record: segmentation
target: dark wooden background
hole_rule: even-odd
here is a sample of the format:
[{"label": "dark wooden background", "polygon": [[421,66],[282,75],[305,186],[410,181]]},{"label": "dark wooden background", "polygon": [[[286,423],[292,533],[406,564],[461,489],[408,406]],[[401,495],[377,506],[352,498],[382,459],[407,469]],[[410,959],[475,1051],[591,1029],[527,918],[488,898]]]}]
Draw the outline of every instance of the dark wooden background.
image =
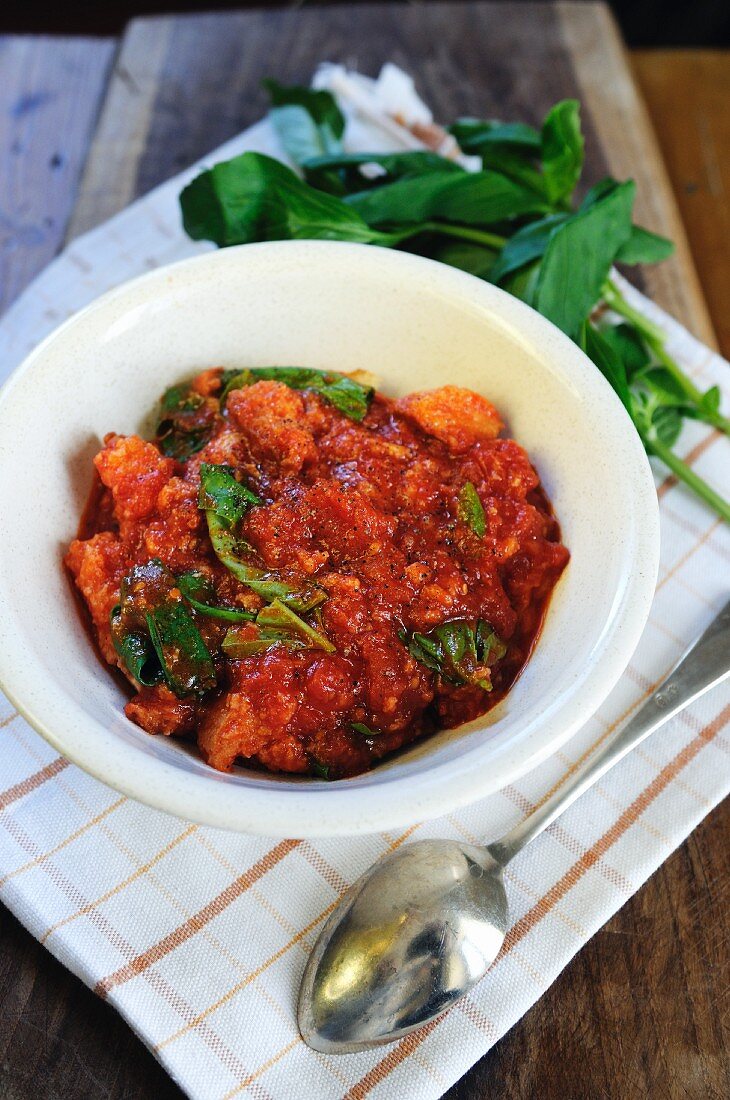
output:
[{"label": "dark wooden background", "polygon": [[[236,0],[102,0],[67,0],[62,4],[45,0],[23,0],[23,2],[7,3],[0,9],[0,33],[119,34],[131,18],[141,15],[209,10],[321,6],[342,0]],[[634,47],[681,46],[730,47],[730,4],[725,0],[695,0],[690,4],[683,0],[610,0],[610,5],[628,45]]]},{"label": "dark wooden background", "polygon": [[[263,106],[256,80],[267,72],[285,79],[306,79],[315,61],[324,56],[346,59],[354,53],[367,69],[389,55],[412,68],[441,118],[466,110],[482,113],[506,103],[514,117],[536,118],[552,99],[578,89],[589,98],[590,174],[637,171],[652,227],[682,233],[674,202],[680,206],[700,276],[696,282],[689,249],[649,288],[709,342],[716,336],[729,355],[727,231],[730,227],[730,64],[727,53],[637,54],[632,58],[668,163],[673,195],[651,141],[627,71],[603,14],[580,29],[565,26],[565,7],[480,14],[465,5],[453,5],[448,14],[411,9],[258,16],[136,24],[119,54],[112,39],[0,39],[0,308],[8,304],[72,233],[89,226],[257,118]],[[727,806],[716,811],[587,945],[531,1011],[448,1093],[450,1100],[513,1098],[517,1100],[634,1100],[728,1100],[730,1089],[728,1028],[730,856],[730,813]],[[182,1094],[115,1013],[74,979],[0,906],[0,1099],[5,1100],[166,1100]],[[629,109],[630,126],[611,106],[612,94]]]}]

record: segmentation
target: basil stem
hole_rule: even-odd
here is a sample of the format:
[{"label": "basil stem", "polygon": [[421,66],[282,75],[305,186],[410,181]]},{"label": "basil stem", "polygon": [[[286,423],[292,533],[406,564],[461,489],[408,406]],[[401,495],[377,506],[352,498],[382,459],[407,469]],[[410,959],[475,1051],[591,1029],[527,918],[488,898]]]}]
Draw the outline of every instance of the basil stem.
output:
[{"label": "basil stem", "polygon": [[694,408],[696,417],[730,436],[730,418],[724,416],[719,410],[707,402],[707,397],[692,381],[666,350],[666,338],[664,333],[639,311],[632,307],[613,280],[607,280],[602,292],[604,300],[611,310],[633,325],[657,360],[670,374]]}]

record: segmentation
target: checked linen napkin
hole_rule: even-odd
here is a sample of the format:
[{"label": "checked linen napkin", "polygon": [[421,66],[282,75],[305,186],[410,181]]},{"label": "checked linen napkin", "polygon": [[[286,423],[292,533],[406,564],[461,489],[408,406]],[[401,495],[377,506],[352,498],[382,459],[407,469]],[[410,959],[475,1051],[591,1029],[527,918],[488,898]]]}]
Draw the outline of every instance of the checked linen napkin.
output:
[{"label": "checked linen napkin", "polygon": [[[616,767],[508,868],[507,877],[514,926],[495,965],[479,986],[444,1018],[388,1048],[342,1058],[314,1054],[298,1037],[294,1013],[299,978],[321,923],[348,885],[377,858],[415,835],[487,840],[511,826],[551,791],[637,707],[727,599],[730,534],[713,513],[657,470],[662,536],[660,576],[650,619],[632,663],[603,707],[566,748],[514,785],[451,816],[395,834],[311,842],[247,837],[185,823],[122,797],[62,759],[0,698],[0,898],[59,960],[115,1006],[188,1095],[205,1100],[242,1095],[261,1100],[404,1097],[423,1100],[440,1096],[527,1011],[578,950],[671,853],[730,788],[729,749],[730,687],[709,693]],[[201,250],[182,234],[176,196],[197,165],[71,244],[9,310],[0,325],[0,378],[4,378],[46,333],[103,291],[143,271]],[[404,74],[388,65],[377,84],[331,65],[318,73],[317,82],[335,89],[348,116],[347,146],[352,150],[418,148],[418,140],[390,116],[427,127],[432,119]],[[671,334],[672,352],[702,387],[727,385],[729,366],[638,293],[627,290],[632,302]],[[728,442],[696,424],[682,435],[681,453],[714,487],[728,491]],[[207,163],[250,149],[281,155],[272,131],[263,121],[206,158]]]}]

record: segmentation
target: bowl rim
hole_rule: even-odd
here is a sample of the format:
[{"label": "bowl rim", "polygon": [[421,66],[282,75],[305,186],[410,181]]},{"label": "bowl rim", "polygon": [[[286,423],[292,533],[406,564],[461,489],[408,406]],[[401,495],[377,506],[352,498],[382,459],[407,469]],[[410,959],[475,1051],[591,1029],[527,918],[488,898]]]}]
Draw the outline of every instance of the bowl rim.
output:
[{"label": "bowl rim", "polygon": [[[308,837],[366,834],[404,828],[458,809],[507,786],[557,752],[594,714],[626,669],[648,619],[659,566],[659,510],[652,472],[641,442],[614,391],[581,349],[538,312],[494,285],[433,260],[358,243],[308,240],[258,243],[205,252],[153,270],[126,281],[91,301],[44,338],[26,357],[0,389],[0,433],[15,393],[60,336],[115,303],[123,310],[125,297],[142,289],[153,296],[156,285],[189,271],[204,279],[206,268],[270,258],[305,263],[337,254],[340,261],[353,262],[361,272],[365,264],[401,266],[403,278],[425,276],[446,295],[464,300],[517,328],[533,347],[549,334],[561,380],[597,392],[603,418],[609,418],[623,445],[635,450],[634,479],[626,494],[631,506],[632,532],[641,553],[642,569],[632,570],[624,589],[620,608],[613,619],[600,660],[546,709],[538,728],[547,730],[537,744],[522,741],[494,773],[485,775],[475,766],[488,741],[411,779],[382,771],[384,782],[361,788],[347,788],[348,780],[329,782],[315,780],[284,790],[266,786],[241,788],[221,781],[221,773],[188,771],[158,758],[147,757],[147,768],[139,769],[140,751],[131,743],[122,743],[111,761],[76,744],[71,716],[99,725],[57,685],[41,678],[30,692],[30,676],[23,663],[9,658],[6,646],[0,644],[0,686],[23,718],[63,756],[100,781],[137,801],[187,820],[252,835]],[[0,599],[0,638],[12,638],[10,615]],[[47,716],[55,700],[68,717],[56,726]],[[272,797],[277,798],[275,829],[272,833]],[[41,706],[26,701],[40,696]]]}]

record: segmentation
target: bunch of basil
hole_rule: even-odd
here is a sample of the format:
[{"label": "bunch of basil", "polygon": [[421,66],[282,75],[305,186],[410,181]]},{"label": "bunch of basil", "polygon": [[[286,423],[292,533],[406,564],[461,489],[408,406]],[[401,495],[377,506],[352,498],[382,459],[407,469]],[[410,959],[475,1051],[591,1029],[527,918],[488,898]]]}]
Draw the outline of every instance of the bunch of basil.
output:
[{"label": "bunch of basil", "polygon": [[[577,101],[562,100],[549,111],[539,132],[526,124],[462,119],[450,128],[464,153],[481,157],[482,169],[473,173],[429,150],[384,154],[346,154],[341,147],[345,121],[330,93],[266,82],[272,101],[271,118],[284,148],[304,178],[278,161],[258,153],[246,153],[201,173],[180,195],[184,226],[192,239],[208,239],[221,246],[257,241],[306,238],[344,240],[407,249],[462,269],[494,283],[527,302],[563,330],[585,350],[617,392],[650,455],[654,455],[730,523],[730,505],[672,451],[685,417],[699,419],[730,435],[730,420],[721,414],[719,388],[701,392],[666,351],[664,334],[630,305],[611,276],[613,264],[655,263],[672,254],[672,243],[631,223],[636,184],[607,178],[593,187],[576,207],[572,197],[582,172],[584,146]],[[608,319],[605,307],[621,320],[617,325]]]}]

